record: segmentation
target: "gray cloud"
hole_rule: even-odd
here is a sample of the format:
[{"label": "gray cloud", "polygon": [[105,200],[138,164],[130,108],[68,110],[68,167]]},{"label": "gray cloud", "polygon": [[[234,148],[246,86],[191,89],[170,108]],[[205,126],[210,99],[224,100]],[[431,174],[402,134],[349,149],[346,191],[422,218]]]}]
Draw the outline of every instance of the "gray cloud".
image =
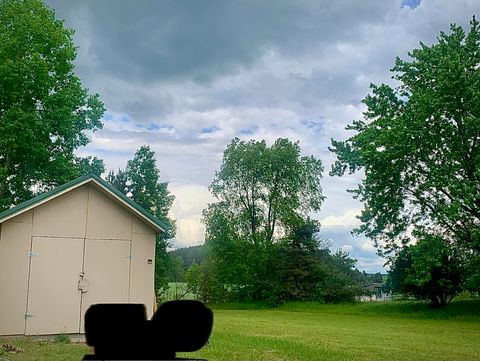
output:
[{"label": "gray cloud", "polygon": [[[78,33],[79,38],[90,37],[88,50],[96,60],[96,67],[101,71],[144,83],[174,77],[203,81],[234,71],[238,67],[249,67],[265,50],[274,49],[288,55],[302,54],[311,50],[312,45],[316,47],[334,41],[351,40],[358,37],[357,28],[363,24],[382,22],[392,5],[398,5],[398,1],[390,3],[382,0],[375,0],[367,3],[347,1],[276,1],[272,7],[272,2],[266,0],[234,1],[213,0],[205,1],[154,1],[150,0],[126,1],[102,0],[70,1],[48,0],[49,4],[56,10],[59,17],[65,17],[73,27],[85,22],[89,29],[88,34]],[[76,13],[83,15],[80,20]]]},{"label": "gray cloud", "polygon": [[[220,164],[222,152],[233,137],[264,139],[272,143],[278,136],[299,140],[303,151],[321,158],[325,163],[324,190],[327,200],[317,218],[335,217],[340,220],[362,206],[344,190],[355,188],[362,175],[331,179],[327,174],[334,158],[328,150],[330,138],[345,139],[349,134],[343,128],[353,120],[361,118],[364,108],[361,102],[368,92],[369,83],[392,82],[389,71],[396,56],[407,59],[407,53],[421,42],[432,43],[441,30],[447,31],[451,21],[467,27],[470,18],[480,9],[478,0],[427,0],[410,2],[375,0],[370,1],[266,0],[232,0],[182,1],[46,0],[60,18],[75,29],[75,42],[79,46],[76,69],[84,85],[99,93],[108,110],[104,129],[92,135],[92,144],[79,151],[83,155],[98,155],[104,159],[108,168],[121,168],[141,144],[150,144],[155,151],[162,177],[170,182],[179,200],[173,208],[179,220],[178,244],[203,241],[199,210],[206,206],[206,190]],[[351,255],[359,259],[359,268],[378,271],[383,266],[366,240],[350,237],[351,224],[324,227],[321,231],[334,240],[335,246],[352,246]],[[196,214],[184,213],[187,208]]]}]

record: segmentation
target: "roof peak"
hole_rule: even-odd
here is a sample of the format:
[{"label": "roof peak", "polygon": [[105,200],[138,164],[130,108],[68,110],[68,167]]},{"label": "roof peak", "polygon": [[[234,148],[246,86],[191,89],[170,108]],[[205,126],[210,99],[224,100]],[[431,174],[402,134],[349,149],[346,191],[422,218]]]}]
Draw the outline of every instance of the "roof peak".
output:
[{"label": "roof peak", "polygon": [[170,227],[132,200],[96,174],[90,173],[79,177],[61,185],[56,187],[51,190],[36,196],[5,211],[0,213],[0,224],[16,216],[51,200],[63,194],[79,187],[92,181],[117,199],[117,201],[127,208],[132,212],[149,223],[155,228],[157,232],[164,232]]}]

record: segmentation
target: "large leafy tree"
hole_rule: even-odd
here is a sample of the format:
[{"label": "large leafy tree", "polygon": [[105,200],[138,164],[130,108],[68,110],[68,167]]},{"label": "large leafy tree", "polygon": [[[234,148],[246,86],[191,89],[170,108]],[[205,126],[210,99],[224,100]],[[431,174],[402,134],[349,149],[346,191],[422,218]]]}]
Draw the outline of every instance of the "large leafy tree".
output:
[{"label": "large leafy tree", "polygon": [[[253,141],[246,142],[235,137],[224,152],[223,161],[220,170],[216,172],[214,180],[210,187],[212,194],[219,202],[210,206],[210,212],[215,208],[228,217],[237,235],[255,244],[264,243],[271,243],[282,237],[305,219],[311,211],[318,211],[324,198],[320,182],[323,169],[321,161],[311,156],[302,156],[298,142],[294,143],[286,139],[278,139],[271,147],[267,146],[265,141]],[[209,219],[207,210],[206,222],[208,226]]]},{"label": "large leafy tree", "polygon": [[87,130],[94,131],[102,126],[100,119],[104,111],[104,107],[98,96],[89,94],[87,90],[83,88],[79,79],[74,73],[74,62],[76,55],[76,49],[73,43],[73,30],[65,28],[62,22],[55,19],[54,12],[48,8],[39,0],[0,0],[0,211],[29,198],[33,195],[33,186],[41,190],[46,189],[69,180],[85,171],[86,163],[74,155],[74,150],[88,143]]},{"label": "large leafy tree", "polygon": [[245,299],[265,299],[267,290],[273,288],[272,280],[268,278],[276,252],[273,245],[286,237],[305,222],[310,212],[319,210],[323,199],[320,181],[323,168],[320,160],[316,159],[312,156],[302,156],[299,145],[286,139],[279,139],[269,148],[265,141],[244,141],[235,137],[224,152],[222,165],[210,187],[212,193],[218,202],[209,205],[204,212],[204,219],[206,226],[206,238],[219,280],[229,291],[241,293]]},{"label": "large leafy tree", "polygon": [[437,42],[430,46],[421,43],[419,48],[409,53],[410,60],[396,59],[392,77],[400,84],[395,88],[385,84],[371,86],[372,93],[363,100],[367,108],[363,120],[354,121],[347,129],[354,131],[355,135],[344,141],[333,140],[331,149],[338,157],[330,173],[341,176],[348,171],[352,173],[362,169],[365,175],[364,179],[353,194],[365,203],[360,219],[363,224],[356,230],[375,240],[380,251],[391,252],[415,239],[415,234],[428,234],[438,236],[454,248],[471,255],[480,253],[480,34],[479,23],[474,17],[470,23],[470,30],[467,35],[461,26],[452,25],[449,34],[441,32]]}]

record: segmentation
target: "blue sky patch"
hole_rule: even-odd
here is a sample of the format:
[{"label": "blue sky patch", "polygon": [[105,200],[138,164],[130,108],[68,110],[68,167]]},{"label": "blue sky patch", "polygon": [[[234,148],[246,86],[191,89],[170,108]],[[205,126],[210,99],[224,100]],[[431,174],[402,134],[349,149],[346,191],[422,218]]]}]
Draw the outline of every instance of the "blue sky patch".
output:
[{"label": "blue sky patch", "polygon": [[402,3],[402,7],[411,7],[409,8],[414,9],[420,5],[421,1],[422,0],[403,0]]},{"label": "blue sky patch", "polygon": [[220,130],[220,128],[216,126],[212,126],[210,127],[206,127],[201,129],[201,133],[204,134],[210,134],[215,132],[219,130]]},{"label": "blue sky patch", "polygon": [[113,119],[113,115],[107,112],[103,115],[103,120],[108,121],[112,121]]}]

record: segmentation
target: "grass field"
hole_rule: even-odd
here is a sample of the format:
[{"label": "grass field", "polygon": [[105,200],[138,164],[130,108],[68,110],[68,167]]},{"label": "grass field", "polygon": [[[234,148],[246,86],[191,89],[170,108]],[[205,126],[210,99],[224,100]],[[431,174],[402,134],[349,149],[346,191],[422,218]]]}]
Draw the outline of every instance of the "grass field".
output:
[{"label": "grass field", "polygon": [[[275,309],[246,309],[252,306],[234,305],[234,309],[215,308],[215,320],[213,334],[208,345],[199,352],[183,355],[191,357],[203,357],[211,361],[220,360],[371,360],[480,360],[480,301],[461,301],[453,304],[445,310],[432,310],[422,304],[401,302],[369,303],[350,305],[326,305],[294,303]],[[79,360],[89,349],[84,345],[38,342],[27,339],[19,340],[0,340],[0,344],[7,342],[21,347],[25,352],[16,354],[5,354],[0,356],[8,360]]]}]

